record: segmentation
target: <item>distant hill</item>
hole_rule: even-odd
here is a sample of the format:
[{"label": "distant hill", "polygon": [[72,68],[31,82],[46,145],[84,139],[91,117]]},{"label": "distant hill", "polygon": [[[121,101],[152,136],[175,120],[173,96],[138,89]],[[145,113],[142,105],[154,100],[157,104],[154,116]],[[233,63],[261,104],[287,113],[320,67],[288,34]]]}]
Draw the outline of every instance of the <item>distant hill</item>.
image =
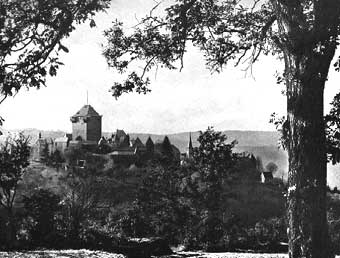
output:
[{"label": "distant hill", "polygon": [[[268,131],[242,131],[228,130],[224,132],[230,141],[237,140],[239,146],[248,146],[252,147],[257,146],[276,146],[280,135],[276,132]],[[55,138],[63,136],[67,132],[58,130],[56,131],[47,131],[30,128],[29,129],[15,130],[11,130],[8,132],[13,133],[22,132],[27,135],[31,136],[31,142],[34,143],[38,137],[38,134],[41,133],[42,137],[47,138]],[[168,134],[170,141],[179,148],[181,152],[185,152],[188,145],[189,137],[189,132],[181,132],[183,133]],[[162,141],[165,135],[165,134],[134,133],[126,132],[130,134],[130,138],[134,138],[139,137],[144,143],[150,135],[154,142]],[[193,145],[196,146],[198,145],[197,139],[199,135],[199,132],[192,132]],[[112,133],[103,132],[103,136],[110,137]],[[6,134],[6,130],[4,133]]]},{"label": "distant hill", "polygon": [[9,134],[13,134],[21,132],[30,137],[30,143],[33,144],[35,143],[38,138],[38,134],[41,133],[42,137],[45,138],[49,138],[53,139],[64,136],[65,134],[65,132],[60,130],[54,131],[48,131],[40,130],[33,128],[26,128],[28,129],[24,129],[8,130],[10,131],[2,130],[3,134],[0,138],[0,141],[6,139],[6,138]]},{"label": "distant hill", "polygon": [[[277,146],[279,138],[279,134],[277,132],[267,131],[234,131],[228,130],[223,132],[227,135],[229,141],[237,140],[238,144],[236,145],[241,147],[246,146],[252,147],[259,146]],[[187,148],[189,140],[189,132],[182,132],[184,133],[167,134],[171,142],[180,149],[181,152],[185,152]],[[153,134],[148,134],[130,133],[130,137],[134,138],[138,136],[144,143],[149,136],[155,141],[162,141],[165,135]],[[194,147],[198,145],[197,139],[199,135],[199,132],[192,132],[192,139]]]},{"label": "distant hill", "polygon": [[[287,153],[278,147],[279,133],[272,131],[247,131],[227,130],[223,132],[227,135],[229,141],[237,140],[238,143],[235,148],[235,151],[240,152],[249,152],[262,159],[264,166],[269,162],[274,162],[278,165],[279,169],[275,177],[282,177],[286,178],[288,167],[288,157]],[[31,143],[35,142],[38,136],[38,133],[41,132],[43,138],[55,138],[63,136],[66,133],[62,131],[44,131],[36,129],[25,129],[23,130],[14,130],[10,132],[17,132],[22,131],[31,137]],[[182,153],[186,152],[189,139],[189,132],[181,132],[183,133],[167,134],[172,144],[176,146]],[[328,170],[328,181],[331,187],[340,186],[340,165],[334,166],[329,165]],[[144,144],[149,136],[156,142],[162,141],[165,135],[161,134],[133,133],[129,133],[131,139],[139,137]],[[194,147],[198,145],[197,139],[200,132],[192,132],[192,138]],[[111,136],[111,133],[104,132],[103,135],[107,137]],[[6,135],[5,131],[5,135],[1,137],[3,140]]]}]

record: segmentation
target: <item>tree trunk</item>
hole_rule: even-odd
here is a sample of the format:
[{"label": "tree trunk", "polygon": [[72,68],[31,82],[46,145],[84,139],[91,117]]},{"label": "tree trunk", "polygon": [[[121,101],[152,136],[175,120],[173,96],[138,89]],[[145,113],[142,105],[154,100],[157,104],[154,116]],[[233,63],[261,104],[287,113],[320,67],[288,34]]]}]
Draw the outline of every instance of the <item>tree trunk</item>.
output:
[{"label": "tree trunk", "polygon": [[16,246],[16,228],[14,215],[12,207],[7,207],[7,227],[6,238],[7,244],[6,242],[7,248],[12,249]]},{"label": "tree trunk", "polygon": [[323,95],[325,82],[328,74],[328,69],[331,61],[331,57],[316,54],[312,51],[308,52],[304,52],[297,55],[286,52],[285,57],[286,70],[285,71],[287,91],[287,120],[285,126],[287,143],[286,143],[289,156],[288,191],[288,220],[289,258],[296,258],[307,257],[316,258],[324,258],[333,257],[331,250],[326,213],[327,159],[325,149],[325,135],[323,115]]},{"label": "tree trunk", "polygon": [[335,53],[338,28],[339,0],[332,0],[312,1],[308,6],[301,1],[289,0],[285,1],[279,0],[270,0],[276,16],[279,34],[274,39],[278,48],[282,51],[285,63],[285,79],[287,90],[287,119],[284,125],[284,137],[289,157],[288,188],[288,224],[289,258],[326,258],[335,257],[332,253],[326,214],[327,162],[325,147],[325,131],[323,115],[323,101],[324,87],[327,79],[330,63]]}]

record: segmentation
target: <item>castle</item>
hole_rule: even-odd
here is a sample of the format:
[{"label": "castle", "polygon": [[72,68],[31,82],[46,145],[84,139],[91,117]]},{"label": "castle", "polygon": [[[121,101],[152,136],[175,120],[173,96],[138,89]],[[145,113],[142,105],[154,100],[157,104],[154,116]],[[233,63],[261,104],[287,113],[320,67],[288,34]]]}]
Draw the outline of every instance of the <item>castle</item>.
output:
[{"label": "castle", "polygon": [[[102,136],[102,116],[98,114],[96,110],[90,105],[85,105],[76,113],[69,118],[72,123],[72,134],[66,134],[62,137],[54,139],[49,139],[43,138],[40,134],[33,148],[33,159],[37,161],[42,161],[43,156],[46,151],[51,154],[57,151],[64,157],[66,151],[73,148],[84,149],[87,151],[99,154],[110,156],[115,163],[133,164],[140,160],[151,159],[153,156],[163,152],[162,147],[163,149],[162,143],[154,143],[150,136],[149,136],[144,145],[140,138],[130,139],[130,136],[123,131],[125,130],[118,130],[109,137]],[[193,147],[190,133],[189,145],[187,153],[181,154],[179,150],[175,146],[171,145],[174,154],[174,158],[179,161],[184,159],[182,157],[190,158],[192,155]]]}]

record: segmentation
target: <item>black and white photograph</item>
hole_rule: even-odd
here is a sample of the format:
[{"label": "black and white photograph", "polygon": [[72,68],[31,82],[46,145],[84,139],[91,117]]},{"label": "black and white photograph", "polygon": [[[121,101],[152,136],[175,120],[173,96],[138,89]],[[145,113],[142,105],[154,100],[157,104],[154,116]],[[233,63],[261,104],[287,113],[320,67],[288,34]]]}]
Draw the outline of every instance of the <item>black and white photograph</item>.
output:
[{"label": "black and white photograph", "polygon": [[0,258],[297,258],[340,258],[340,0],[0,0]]}]

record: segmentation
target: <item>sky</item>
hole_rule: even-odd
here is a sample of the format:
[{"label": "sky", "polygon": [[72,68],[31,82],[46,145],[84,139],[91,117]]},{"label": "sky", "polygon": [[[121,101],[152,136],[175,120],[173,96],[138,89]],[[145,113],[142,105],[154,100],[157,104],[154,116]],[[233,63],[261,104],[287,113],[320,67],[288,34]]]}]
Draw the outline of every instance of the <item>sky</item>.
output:
[{"label": "sky", "polygon": [[[108,92],[112,84],[121,78],[116,71],[109,69],[102,54],[104,41],[103,31],[111,26],[111,22],[117,19],[123,21],[127,30],[137,23],[139,18],[144,17],[154,4],[154,0],[113,0],[111,7],[106,13],[100,13],[95,16],[97,27],[91,29],[88,23],[78,26],[68,39],[63,42],[71,52],[61,55],[61,60],[65,65],[60,68],[56,77],[48,78],[47,86],[38,90],[34,89],[29,90],[23,89],[13,98],[8,98],[0,107],[0,113],[5,119],[4,128],[11,129],[37,128],[43,130],[56,130],[71,131],[70,117],[78,111],[87,102],[86,97],[88,92],[89,102],[103,117],[103,131],[112,132],[117,129],[123,129],[128,132],[169,134],[178,132],[204,130],[209,126],[213,126],[219,130],[275,130],[273,125],[269,124],[270,114],[274,112],[284,115],[286,110],[285,97],[281,94],[282,86],[276,84],[275,73],[282,70],[282,64],[273,57],[262,57],[258,63],[253,66],[252,73],[246,72],[240,67],[227,66],[221,74],[212,74],[206,68],[202,54],[196,49],[191,47],[184,59],[184,68],[182,72],[176,71],[169,71],[161,69],[151,75],[152,82],[151,86],[152,92],[146,95],[130,94],[124,95],[117,100]],[[340,74],[331,70],[325,93],[325,108],[326,112],[333,97],[340,89]]]}]

